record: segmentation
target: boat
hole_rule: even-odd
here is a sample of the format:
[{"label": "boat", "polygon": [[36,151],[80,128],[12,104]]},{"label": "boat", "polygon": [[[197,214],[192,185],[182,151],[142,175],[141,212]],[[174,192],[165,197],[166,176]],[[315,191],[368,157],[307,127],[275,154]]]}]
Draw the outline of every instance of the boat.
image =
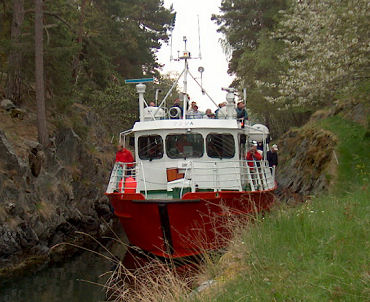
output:
[{"label": "boat", "polygon": [[[236,92],[234,88],[225,88],[227,104],[218,113],[218,118],[196,118],[188,112],[187,76],[191,76],[196,83],[201,86],[190,72],[188,63],[192,55],[185,48],[178,60],[184,62],[184,70],[158,106],[148,106],[144,97],[146,85],[152,79],[141,79],[127,80],[126,83],[135,83],[139,101],[139,112],[140,120],[134,124],[133,128],[120,133],[120,142],[125,145],[132,143],[136,159],[134,165],[116,161],[112,171],[106,193],[114,210],[114,214],[119,218],[131,245],[136,247],[149,254],[166,258],[181,258],[195,256],[202,253],[223,248],[230,237],[230,228],[227,224],[230,219],[268,210],[274,202],[274,192],[276,188],[274,168],[270,168],[266,159],[269,139],[269,130],[263,124],[252,125],[248,120],[236,118],[235,102]],[[183,76],[182,108],[176,107],[165,108],[165,101],[179,80]],[[246,152],[255,141],[262,142],[264,148],[262,160],[246,161]]]}]

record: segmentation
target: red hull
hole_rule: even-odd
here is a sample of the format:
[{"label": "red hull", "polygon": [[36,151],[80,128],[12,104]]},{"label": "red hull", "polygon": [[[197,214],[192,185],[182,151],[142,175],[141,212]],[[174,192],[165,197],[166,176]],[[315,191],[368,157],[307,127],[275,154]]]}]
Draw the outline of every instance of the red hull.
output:
[{"label": "red hull", "polygon": [[202,192],[186,193],[182,199],[172,200],[145,200],[144,194],[136,193],[113,193],[107,194],[113,206],[115,215],[118,216],[131,244],[155,255],[163,257],[184,257],[196,255],[208,250],[214,250],[225,246],[230,233],[227,221],[241,214],[253,213],[268,209],[274,200],[273,190],[268,191],[248,192],[225,191],[217,192]]}]

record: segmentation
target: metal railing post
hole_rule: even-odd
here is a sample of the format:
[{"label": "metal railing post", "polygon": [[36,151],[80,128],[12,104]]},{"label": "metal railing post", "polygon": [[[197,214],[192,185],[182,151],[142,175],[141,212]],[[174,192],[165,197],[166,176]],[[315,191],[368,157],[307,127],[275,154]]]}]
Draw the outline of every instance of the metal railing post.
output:
[{"label": "metal railing post", "polygon": [[143,166],[143,162],[141,161],[140,163],[142,174],[144,187],[145,197],[147,200],[147,191],[146,182],[144,170]]}]

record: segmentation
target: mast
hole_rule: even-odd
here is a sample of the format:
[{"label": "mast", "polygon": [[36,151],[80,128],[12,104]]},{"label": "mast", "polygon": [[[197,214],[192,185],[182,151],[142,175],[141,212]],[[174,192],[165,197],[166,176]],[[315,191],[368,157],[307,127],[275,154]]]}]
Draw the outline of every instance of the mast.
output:
[{"label": "mast", "polygon": [[187,39],[185,35],[183,38],[183,40],[185,45],[185,49],[183,53],[183,56],[179,58],[182,59],[184,59],[184,70],[183,87],[184,91],[183,100],[183,118],[185,121],[186,117],[186,114],[188,101],[187,92],[187,84],[188,66],[188,58],[190,58],[190,52],[187,51],[186,46]]}]

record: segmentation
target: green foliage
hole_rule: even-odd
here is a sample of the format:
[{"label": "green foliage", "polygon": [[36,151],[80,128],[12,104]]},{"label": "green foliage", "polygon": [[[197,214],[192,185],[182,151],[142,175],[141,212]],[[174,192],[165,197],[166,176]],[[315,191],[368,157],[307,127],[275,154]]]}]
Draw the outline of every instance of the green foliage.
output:
[{"label": "green foliage", "polygon": [[[172,9],[165,9],[161,0],[142,0],[138,1],[120,0],[103,1],[99,0],[56,0],[54,1],[44,1],[44,54],[46,97],[53,102],[48,102],[53,108],[64,113],[68,112],[68,107],[74,102],[83,102],[96,108],[101,115],[110,113],[107,117],[110,122],[113,117],[116,123],[126,114],[126,120],[130,122],[136,118],[137,105],[132,106],[128,99],[130,95],[136,100],[131,88],[124,89],[119,84],[126,78],[149,76],[159,77],[158,66],[155,52],[168,38],[168,32],[174,25],[175,14]],[[20,44],[16,46],[12,44],[10,32],[13,12],[11,2],[4,2],[1,7],[0,50],[0,82],[5,83],[4,78],[8,69],[8,60],[11,53],[15,51],[21,55],[21,60],[23,99],[34,96],[34,0],[24,0],[24,7],[25,12]],[[108,104],[112,105],[113,109],[108,109]]]},{"label": "green foliage", "polygon": [[269,100],[296,106],[305,106],[329,104],[343,95],[350,95],[355,91],[361,82],[368,79],[369,57],[370,50],[368,41],[369,29],[368,0],[353,1],[347,0],[343,1],[325,0],[323,1],[292,1],[290,9],[285,12],[278,28],[275,32],[274,37],[281,39],[285,42],[287,48],[280,58],[282,62],[288,63],[289,67],[281,78],[279,89],[281,96]]},{"label": "green foliage", "polygon": [[88,104],[94,108],[100,115],[104,117],[104,121],[106,125],[111,131],[111,133],[115,135],[123,129],[129,129],[138,118],[138,97],[135,91],[135,86],[112,84],[103,91],[99,90],[92,90],[88,92],[83,92],[83,95],[88,95],[88,97],[83,98],[83,102]]},{"label": "green foliage", "polygon": [[88,1],[88,4],[85,8],[85,17],[81,25],[84,30],[80,58],[83,65],[80,76],[87,78],[87,80],[93,80],[98,87],[103,88],[107,87],[117,74],[125,78],[136,77],[142,76],[143,72],[154,75],[157,66],[154,50],[160,48],[160,40],[166,41],[168,38],[167,33],[171,26],[174,16],[173,12],[164,8],[162,2],[158,0],[143,0],[134,2],[126,0],[102,1],[98,0]]},{"label": "green foliage", "polygon": [[88,127],[83,123],[82,118],[82,117],[76,114],[75,114],[71,116],[72,126],[73,129],[80,138],[85,141],[88,135]]},{"label": "green foliage", "polygon": [[[161,75],[157,76],[156,80],[153,84],[147,85],[145,96],[146,102],[148,103],[155,100],[155,97],[156,89],[160,89],[162,91],[158,93],[158,104],[156,105],[159,105],[176,80],[172,78],[170,74],[164,74],[166,75]],[[178,98],[180,93],[177,86],[175,86],[171,93],[164,104],[164,107],[170,107],[173,103],[174,99]]]},{"label": "green foliage", "polygon": [[370,51],[368,41],[369,32],[368,1],[362,0],[354,2],[349,0],[341,1],[330,0],[318,1],[263,1],[241,0],[224,0],[221,4],[221,14],[213,17],[219,26],[218,30],[224,34],[226,40],[224,44],[233,52],[228,71],[237,75],[234,85],[240,88],[246,87],[248,92],[248,108],[252,113],[253,118],[268,125],[274,136],[278,136],[292,126],[301,126],[313,111],[324,105],[331,105],[335,99],[352,98],[369,100],[369,85],[368,74]]},{"label": "green foliage", "polygon": [[[268,126],[273,137],[276,137],[287,130],[291,124],[299,125],[306,120],[301,115],[291,111],[289,112],[284,108],[268,101],[266,98],[275,98],[279,96],[278,88],[279,82],[279,74],[286,68],[286,64],[279,61],[279,57],[283,52],[285,47],[283,42],[279,40],[271,38],[271,33],[278,20],[278,11],[287,8],[287,1],[282,0],[270,1],[258,1],[224,0],[221,5],[221,15],[212,17],[220,27],[217,31],[224,33],[226,41],[225,44],[232,49],[232,55],[229,66],[229,73],[235,73],[237,77],[233,85],[241,88],[247,88],[248,102],[247,106],[251,116],[254,121],[263,123]],[[299,119],[298,124],[294,122]]]},{"label": "green foliage", "polygon": [[271,30],[274,26],[276,22],[275,19],[278,11],[286,7],[286,0],[263,0],[259,1],[249,0],[222,0],[220,9],[222,14],[218,15],[213,15],[212,19],[219,25],[218,31],[225,35],[226,42],[225,44],[232,48],[232,56],[229,67],[229,72],[237,72],[239,61],[245,50],[253,51],[259,46],[259,32],[262,30]]}]

